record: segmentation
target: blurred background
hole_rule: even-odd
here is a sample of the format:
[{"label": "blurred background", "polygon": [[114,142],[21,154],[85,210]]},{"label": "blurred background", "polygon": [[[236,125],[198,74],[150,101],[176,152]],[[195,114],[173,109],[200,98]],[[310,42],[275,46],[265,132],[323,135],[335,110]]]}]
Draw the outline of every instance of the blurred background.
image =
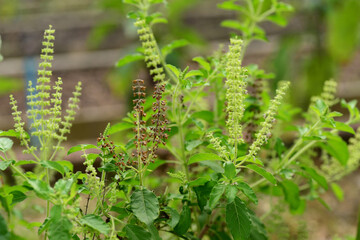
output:
[{"label": "blurred background", "polygon": [[[139,62],[117,67],[117,62],[121,57],[134,52],[139,45],[135,29],[125,14],[130,10],[119,0],[0,0],[0,33],[2,41],[1,54],[4,58],[0,65],[0,130],[12,129],[13,123],[8,98],[12,92],[18,100],[21,110],[25,112],[26,81],[36,81],[43,30],[50,24],[56,29],[55,54],[53,69],[53,78],[62,77],[64,84],[64,98],[68,99],[77,81],[82,81],[84,86],[80,109],[67,144],[71,146],[81,143],[93,143],[108,122],[115,122],[121,119],[129,109],[128,102],[131,92],[129,87],[132,79],[147,74],[143,64]],[[296,9],[289,17],[289,23],[285,28],[269,23],[262,24],[268,35],[268,42],[256,41],[251,44],[245,56],[245,64],[254,63],[276,75],[272,83],[285,79],[292,81],[291,101],[296,105],[305,109],[311,96],[319,93],[325,80],[333,78],[339,82],[338,96],[347,99],[360,99],[360,0],[287,0]],[[185,39],[192,43],[190,47],[181,48],[170,55],[169,62],[182,67],[191,64],[192,57],[200,55],[210,55],[221,43],[226,44],[232,31],[220,26],[222,20],[236,17],[235,13],[216,8],[222,0],[169,0],[166,12],[169,23],[156,26],[155,33],[160,44],[164,45],[175,39]],[[343,236],[354,231],[356,212],[359,205],[360,171],[344,179],[341,184],[344,188],[346,204],[340,204],[330,195],[326,199],[335,212],[330,212],[315,202],[306,216],[312,231],[311,239],[331,239],[336,234]]]}]

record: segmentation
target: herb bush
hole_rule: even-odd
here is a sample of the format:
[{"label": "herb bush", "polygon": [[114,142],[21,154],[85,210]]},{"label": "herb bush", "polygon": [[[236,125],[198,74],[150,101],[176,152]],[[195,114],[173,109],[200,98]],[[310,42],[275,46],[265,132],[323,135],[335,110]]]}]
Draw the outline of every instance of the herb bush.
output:
[{"label": "herb bush", "polygon": [[[32,123],[27,131],[15,98],[10,96],[15,125],[13,130],[0,132],[1,170],[10,169],[16,184],[2,182],[0,197],[3,213],[0,218],[0,239],[25,239],[17,229],[20,225],[36,229],[42,239],[238,239],[260,240],[274,237],[278,239],[307,239],[306,223],[300,223],[296,233],[290,230],[282,216],[286,210],[298,215],[305,211],[307,201],[316,200],[327,206],[321,195],[331,189],[340,200],[344,197],[341,188],[336,182],[359,167],[360,130],[354,131],[351,125],[360,121],[360,116],[355,101],[348,102],[335,97],[337,84],[334,80],[326,81],[322,94],[313,98],[307,111],[302,112],[286,102],[286,95],[290,82],[280,81],[273,97],[266,82],[273,77],[254,65],[242,66],[242,62],[247,46],[255,39],[266,39],[265,32],[258,24],[264,21],[271,21],[281,25],[286,23],[284,13],[292,10],[291,6],[277,1],[244,1],[243,5],[231,0],[222,2],[219,7],[241,13],[239,20],[225,20],[222,25],[241,32],[240,36],[232,35],[227,51],[223,46],[210,57],[194,57],[200,69],[179,68],[166,63],[166,56],[174,49],[183,45],[180,39],[160,49],[152,31],[154,24],[167,21],[160,13],[149,11],[163,0],[123,0],[136,9],[128,15],[135,20],[142,47],[139,54],[126,56],[120,62],[124,64],[137,60],[144,60],[155,83],[154,90],[148,98],[144,79],[133,80],[133,110],[119,123],[107,127],[97,140],[97,145],[83,144],[72,147],[67,154],[81,151],[86,172],[74,172],[71,162],[62,160],[61,146],[70,130],[81,95],[81,83],[77,84],[63,117],[61,77],[52,85],[50,79],[55,30],[50,27],[45,33],[36,86],[29,85],[27,118]],[[40,199],[46,201],[46,216],[44,222],[27,222],[21,214],[25,201],[36,202]],[[13,142],[9,137],[18,138],[30,160],[16,160],[11,150]],[[350,113],[346,122],[337,121],[342,114],[331,109],[338,102]],[[348,144],[339,136],[339,132],[347,132],[353,135]],[[32,145],[28,131],[40,141],[38,146]],[[257,208],[258,202],[270,202],[269,209]],[[34,171],[25,171],[21,166],[35,163]],[[294,119],[298,114],[303,117],[302,123],[294,126]],[[286,142],[282,141],[289,132],[296,138]],[[120,133],[123,141],[118,142],[111,139]],[[102,166],[94,167],[95,160],[100,160]],[[55,173],[62,175],[59,179],[54,179]]]}]

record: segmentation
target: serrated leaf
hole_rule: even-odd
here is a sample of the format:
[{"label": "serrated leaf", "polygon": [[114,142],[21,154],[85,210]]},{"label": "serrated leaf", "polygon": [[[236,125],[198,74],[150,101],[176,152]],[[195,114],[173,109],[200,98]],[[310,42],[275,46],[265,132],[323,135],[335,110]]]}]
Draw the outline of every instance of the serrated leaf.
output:
[{"label": "serrated leaf", "polygon": [[174,49],[186,46],[190,43],[188,41],[184,39],[179,39],[181,40],[176,40],[165,46],[161,49],[161,54],[162,52],[163,57],[165,57],[173,51]]},{"label": "serrated leaf", "polygon": [[185,234],[190,227],[191,225],[191,213],[190,209],[188,205],[184,205],[182,211],[180,215],[180,218],[178,223],[174,229],[174,231],[177,235],[181,236]]},{"label": "serrated leaf", "polygon": [[243,192],[245,196],[246,196],[253,202],[257,205],[258,204],[258,200],[256,195],[253,190],[247,183],[243,182],[239,182],[236,186],[237,186],[237,188]]},{"label": "serrated leaf", "polygon": [[119,67],[121,67],[127,64],[134,62],[139,61],[144,59],[144,55],[143,55],[139,53],[135,53],[133,54],[124,56],[124,57],[117,61],[116,65],[114,66]]},{"label": "serrated leaf", "polygon": [[175,227],[178,223],[180,219],[180,214],[177,212],[178,211],[172,208],[167,206],[168,207],[165,207],[164,211],[168,214],[170,215],[170,221],[169,219],[168,224],[171,228],[175,228]]},{"label": "serrated leaf", "polygon": [[235,165],[231,162],[229,161],[224,163],[224,176],[225,176],[229,179],[233,179],[236,175],[236,170]]},{"label": "serrated leaf", "polygon": [[0,151],[5,153],[6,152],[11,149],[13,145],[13,141],[10,138],[2,137],[0,139]]},{"label": "serrated leaf", "polygon": [[226,209],[226,223],[232,235],[234,240],[246,240],[249,238],[250,234],[251,226],[251,222],[248,215],[247,208],[243,202],[237,197],[232,202],[227,204]]},{"label": "serrated leaf", "polygon": [[69,193],[72,186],[74,182],[74,179],[72,178],[70,179],[60,179],[55,183],[54,188],[56,191],[62,193],[64,195],[68,194]]},{"label": "serrated leaf", "polygon": [[217,182],[212,181],[208,181],[206,184],[199,186],[197,186],[193,188],[196,194],[198,204],[201,211],[203,211],[203,210],[207,203],[209,199],[212,189],[216,183]]},{"label": "serrated leaf", "polygon": [[266,179],[271,183],[275,185],[277,182],[275,178],[272,174],[268,172],[264,169],[259,167],[258,166],[253,164],[248,164],[250,165],[246,165],[246,168],[248,168],[252,170],[258,174],[262,176]]},{"label": "serrated leaf", "polygon": [[152,224],[155,219],[159,216],[159,203],[157,198],[155,194],[147,189],[143,188],[144,189],[137,190],[131,195],[131,199],[130,204],[132,210],[135,216],[142,222],[148,225]]},{"label": "serrated leaf", "polygon": [[226,185],[219,183],[212,188],[210,195],[209,202],[209,207],[210,209],[214,209],[224,193],[225,189],[226,189]]},{"label": "serrated leaf", "polygon": [[67,154],[68,155],[70,155],[72,153],[88,149],[97,149],[97,146],[90,144],[79,144],[81,145],[77,145],[70,148]]},{"label": "serrated leaf", "polygon": [[35,179],[30,179],[27,181],[34,190],[37,196],[43,199],[48,200],[50,199],[50,194],[54,193],[53,192],[53,190],[48,184],[41,180]]},{"label": "serrated leaf", "polygon": [[234,185],[226,185],[225,195],[228,201],[227,201],[228,203],[233,202],[238,192],[238,190],[236,186]]},{"label": "serrated leaf", "polygon": [[49,233],[49,239],[54,240],[67,240],[71,239],[72,234],[71,236],[72,223],[65,217],[63,216],[50,222],[48,233]]},{"label": "serrated leaf", "polygon": [[129,239],[130,240],[147,240],[151,239],[151,234],[143,228],[139,226],[135,225],[134,225],[129,224],[125,226],[124,229],[126,233],[126,235]]},{"label": "serrated leaf", "polygon": [[223,159],[219,156],[215,154],[211,153],[199,153],[190,157],[188,164],[190,165],[191,164],[204,161],[218,161]]},{"label": "serrated leaf", "polygon": [[110,231],[111,230],[109,225],[99,216],[92,214],[91,214],[83,216],[80,220],[80,223],[89,227],[105,235],[108,235]]}]

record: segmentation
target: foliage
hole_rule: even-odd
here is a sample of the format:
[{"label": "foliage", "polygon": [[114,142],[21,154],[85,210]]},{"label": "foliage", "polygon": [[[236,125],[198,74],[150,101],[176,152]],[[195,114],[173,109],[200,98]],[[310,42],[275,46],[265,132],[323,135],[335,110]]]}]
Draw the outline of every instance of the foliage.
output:
[{"label": "foliage", "polygon": [[[29,229],[36,226],[40,235],[47,239],[189,239],[268,239],[275,233],[285,239],[307,239],[307,226],[301,222],[296,229],[296,236],[284,225],[280,233],[276,228],[285,222],[279,214],[287,210],[294,215],[304,213],[307,201],[316,200],[327,206],[321,195],[331,187],[337,197],[342,199],[342,189],[335,182],[359,166],[359,129],[355,132],[351,126],[360,121],[360,116],[355,101],[340,100],[342,106],[349,111],[349,120],[341,123],[338,118],[343,115],[331,109],[339,101],[335,96],[337,84],[331,79],[327,82],[321,95],[314,97],[308,111],[302,113],[303,123],[293,127],[293,119],[297,111],[286,101],[289,82],[280,81],[274,96],[266,86],[271,74],[267,74],[254,65],[243,66],[242,61],[247,47],[252,40],[265,39],[265,33],[258,25],[264,21],[271,21],[281,25],[287,23],[282,13],[293,10],[290,6],[276,0],[260,1],[244,1],[240,4],[235,0],[224,1],[219,7],[241,13],[242,19],[234,21],[225,21],[222,25],[241,31],[241,36],[231,36],[228,51],[221,47],[210,57],[196,57],[192,60],[199,65],[198,69],[181,68],[167,63],[166,56],[174,49],[188,44],[180,39],[160,49],[153,30],[156,25],[165,21],[161,13],[151,11],[154,5],[163,4],[164,0],[123,0],[135,9],[130,15],[134,19],[142,49],[138,54],[125,57],[117,64],[125,64],[135,60],[143,59],[155,84],[153,93],[148,98],[144,79],[133,80],[133,110],[119,123],[107,126],[97,139],[97,144],[80,144],[69,149],[67,155],[81,153],[86,172],[75,172],[70,162],[60,160],[61,143],[66,140],[78,105],[81,87],[78,83],[68,105],[65,116],[61,119],[61,78],[50,87],[51,65],[53,49],[54,31],[51,27],[45,31],[38,81],[36,86],[29,85],[28,118],[32,120],[28,132],[14,97],[10,96],[16,129],[0,133],[1,170],[10,169],[16,178],[16,185],[4,184],[1,189],[0,198],[5,215],[0,218],[0,231],[7,238],[16,231],[14,223],[20,218]],[[29,199],[42,199],[47,202],[46,217],[42,223],[28,223],[19,216],[20,203]],[[13,142],[8,137],[17,137],[33,160],[20,161],[9,157]],[[271,198],[270,211],[264,214],[256,207],[261,200]],[[347,132],[354,135],[348,144],[340,137],[339,132]],[[37,166],[34,170],[25,172],[20,166],[33,163]],[[289,131],[293,139],[287,143],[283,135]],[[123,136],[123,142],[114,142],[113,138],[117,134]],[[323,164],[315,164],[315,156],[319,152]],[[39,138],[39,147],[32,143],[29,136]],[[52,185],[50,180],[56,171],[60,175]]]}]

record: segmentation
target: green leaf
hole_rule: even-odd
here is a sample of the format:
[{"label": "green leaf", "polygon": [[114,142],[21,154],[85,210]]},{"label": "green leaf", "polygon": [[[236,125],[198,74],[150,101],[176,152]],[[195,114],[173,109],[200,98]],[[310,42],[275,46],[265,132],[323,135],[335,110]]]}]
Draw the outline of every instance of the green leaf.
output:
[{"label": "green leaf", "polygon": [[4,161],[0,162],[0,170],[4,171],[5,170],[12,164],[16,162],[14,160],[10,160],[8,161]]},{"label": "green leaf", "polygon": [[13,141],[11,139],[3,137],[1,137],[0,140],[0,151],[5,153],[6,152],[11,149],[13,145]]},{"label": "green leaf", "polygon": [[201,160],[200,165],[206,166],[213,170],[214,172],[219,173],[224,173],[224,169],[223,168],[219,163],[219,161],[202,161]]},{"label": "green leaf", "polygon": [[256,195],[253,190],[247,183],[243,182],[239,182],[236,186],[237,186],[237,188],[243,192],[245,196],[246,196],[253,202],[257,205],[258,204],[258,200]]},{"label": "green leaf", "polygon": [[11,205],[13,205],[19,202],[21,202],[27,198],[27,197],[23,192],[19,191],[14,191],[10,192],[11,196],[12,194],[13,196],[12,200]]},{"label": "green leaf", "polygon": [[30,164],[36,164],[39,162],[32,160],[20,160],[18,161],[13,165],[18,166]]},{"label": "green leaf", "polygon": [[10,232],[8,230],[6,221],[0,213],[0,240],[10,240]]},{"label": "green leaf", "polygon": [[189,71],[189,72],[185,74],[184,79],[186,79],[196,76],[202,76],[204,75],[203,72],[202,72],[199,70],[193,70]]},{"label": "green leaf", "polygon": [[249,217],[251,221],[251,227],[250,240],[268,240],[266,229],[265,225],[262,223],[260,219],[256,216],[254,212],[249,209],[247,209],[249,214]]},{"label": "green leaf", "polygon": [[136,217],[142,222],[148,225],[152,224],[155,219],[159,216],[159,203],[157,198],[155,194],[147,189],[143,188],[144,189],[136,190],[131,196],[131,200],[130,205],[133,212]]},{"label": "green leaf", "polygon": [[282,154],[286,149],[285,144],[283,142],[280,138],[276,138],[275,148],[276,152],[280,159],[282,159]]},{"label": "green leaf", "polygon": [[71,239],[72,234],[71,236],[72,223],[65,217],[63,216],[50,222],[49,229],[48,234],[49,232],[49,239],[54,240],[67,240]]},{"label": "green leaf", "polygon": [[319,117],[325,115],[325,114],[327,111],[328,107],[323,100],[319,99],[318,99],[312,107],[311,105],[311,107]]},{"label": "green leaf", "polygon": [[228,162],[224,163],[224,174],[227,178],[231,180],[232,179],[236,176],[236,170],[235,165],[231,162]]},{"label": "green leaf", "polygon": [[183,47],[189,44],[189,42],[188,41],[184,39],[179,39],[181,40],[176,40],[165,46],[161,49],[161,54],[162,52],[163,57],[165,57],[169,54],[175,49],[178,48]]},{"label": "green leaf", "polygon": [[225,20],[221,22],[221,26],[224,27],[230,28],[233,29],[240,31],[243,31],[244,29],[244,27],[240,21],[234,20]]},{"label": "green leaf", "polygon": [[236,186],[234,185],[227,185],[226,188],[225,195],[228,201],[227,201],[228,203],[233,202],[238,192],[238,190]]},{"label": "green leaf", "polygon": [[327,136],[328,140],[327,140],[326,144],[321,143],[320,146],[325,150],[332,156],[336,159],[338,160],[341,165],[345,166],[347,162],[349,157],[349,153],[347,144],[341,137],[333,135],[328,134]]},{"label": "green leaf", "polygon": [[266,179],[271,183],[275,185],[277,182],[273,175],[265,170],[266,169],[261,168],[256,165],[252,164],[248,164],[250,165],[246,165],[246,167],[254,171],[258,174],[262,176]]},{"label": "green leaf", "polygon": [[212,181],[208,181],[206,184],[199,186],[193,188],[195,192],[197,197],[197,201],[201,211],[203,211],[204,208],[209,200],[212,189],[216,183],[217,182]]},{"label": "green leaf", "polygon": [[[7,131],[1,131],[0,129],[0,137],[13,137],[20,138],[20,133],[15,131],[16,130],[11,129]],[[28,134],[26,132],[27,138],[29,138]]]},{"label": "green leaf", "polygon": [[322,187],[326,190],[328,189],[328,185],[326,180],[325,177],[324,177],[320,175],[312,168],[304,166],[302,166],[302,169],[314,180]]},{"label": "green leaf", "polygon": [[279,14],[275,14],[268,16],[266,19],[282,27],[286,26],[287,25],[287,21],[285,17]]},{"label": "green leaf", "polygon": [[169,219],[168,224],[173,230],[178,223],[180,219],[180,214],[177,212],[178,211],[172,208],[167,206],[167,208],[166,206],[164,210],[169,216],[170,214],[170,221]]},{"label": "green leaf", "polygon": [[133,54],[124,56],[124,57],[119,60],[118,61],[115,66],[117,67],[121,67],[127,64],[141,60],[145,59],[144,58],[144,55],[143,55],[139,53],[135,53]]},{"label": "green leaf", "polygon": [[330,124],[324,124],[324,128],[329,128],[336,129],[340,131],[349,132],[347,133],[355,134],[355,133],[354,129],[350,126],[342,122],[335,121],[335,126],[334,126]]},{"label": "green leaf", "polygon": [[134,128],[134,125],[130,123],[124,122],[120,122],[122,123],[118,123],[111,126],[108,131],[108,134],[111,135],[115,133],[116,133],[129,129]]},{"label": "green leaf", "polygon": [[81,144],[70,148],[67,154],[68,155],[70,155],[72,153],[88,149],[97,149],[97,146],[90,144]]},{"label": "green leaf", "polygon": [[169,70],[170,68],[171,73],[172,71],[176,77],[179,78],[181,71],[176,67],[170,64],[166,64],[166,66]]},{"label": "green leaf", "polygon": [[139,226],[135,225],[134,225],[129,224],[125,226],[124,229],[126,233],[126,235],[129,239],[130,240],[147,240],[151,239],[151,234],[143,228]]},{"label": "green leaf", "polygon": [[51,169],[59,172],[63,175],[64,175],[65,171],[64,167],[60,164],[56,162],[52,161],[41,161],[40,163],[43,167]]},{"label": "green leaf", "polygon": [[29,179],[28,182],[34,190],[37,196],[43,199],[48,200],[50,199],[50,194],[53,193],[53,190],[48,184],[41,180],[35,179]]},{"label": "green leaf", "polygon": [[301,201],[300,203],[299,189],[297,185],[293,182],[289,180],[284,180],[281,182],[281,186],[284,192],[285,200],[289,203],[290,207],[291,210],[295,210],[299,208]]},{"label": "green leaf", "polygon": [[209,123],[212,123],[214,119],[214,113],[210,111],[200,111],[193,113],[191,116],[191,118],[194,118],[201,119]]},{"label": "green leaf", "polygon": [[185,234],[190,227],[191,225],[191,213],[190,209],[188,205],[184,205],[182,211],[180,215],[180,219],[178,223],[174,229],[174,232],[180,236]]},{"label": "green leaf", "polygon": [[64,195],[67,195],[69,193],[74,182],[74,181],[73,177],[72,179],[59,179],[55,184],[54,189],[58,192],[59,192]]},{"label": "green leaf", "polygon": [[232,202],[227,204],[226,209],[226,223],[232,235],[234,240],[246,240],[249,238],[250,234],[251,226],[251,222],[249,218],[247,208],[243,202],[237,197]]},{"label": "green leaf", "polygon": [[187,141],[185,142],[185,146],[186,150],[190,152],[191,151],[203,143],[203,141],[201,140],[190,140],[192,141]]},{"label": "green leaf", "polygon": [[219,156],[215,154],[211,153],[199,153],[190,157],[188,164],[190,165],[191,164],[204,161],[218,161],[223,159]]},{"label": "green leaf", "polygon": [[196,57],[192,59],[194,61],[198,63],[199,63],[199,65],[203,67],[207,72],[210,72],[211,68],[210,64],[202,57]]},{"label": "green leaf", "polygon": [[339,201],[343,201],[344,199],[344,194],[342,188],[337,184],[336,183],[332,183],[331,186],[333,192],[336,197]]},{"label": "green leaf", "polygon": [[48,219],[47,217],[39,228],[38,231],[38,235],[40,235],[46,230],[49,228],[51,221],[51,220],[48,216]]},{"label": "green leaf", "polygon": [[109,225],[99,216],[92,214],[91,214],[83,216],[80,220],[80,223],[89,227],[105,235],[108,235],[110,231],[111,230]]},{"label": "green leaf", "polygon": [[244,7],[240,5],[235,4],[233,1],[226,1],[222,3],[217,5],[218,7],[219,8],[227,10],[232,10],[242,12],[246,11]]},{"label": "green leaf", "polygon": [[214,209],[224,193],[225,189],[226,189],[226,185],[219,183],[217,183],[212,189],[210,194],[209,203],[209,207],[210,209]]}]

